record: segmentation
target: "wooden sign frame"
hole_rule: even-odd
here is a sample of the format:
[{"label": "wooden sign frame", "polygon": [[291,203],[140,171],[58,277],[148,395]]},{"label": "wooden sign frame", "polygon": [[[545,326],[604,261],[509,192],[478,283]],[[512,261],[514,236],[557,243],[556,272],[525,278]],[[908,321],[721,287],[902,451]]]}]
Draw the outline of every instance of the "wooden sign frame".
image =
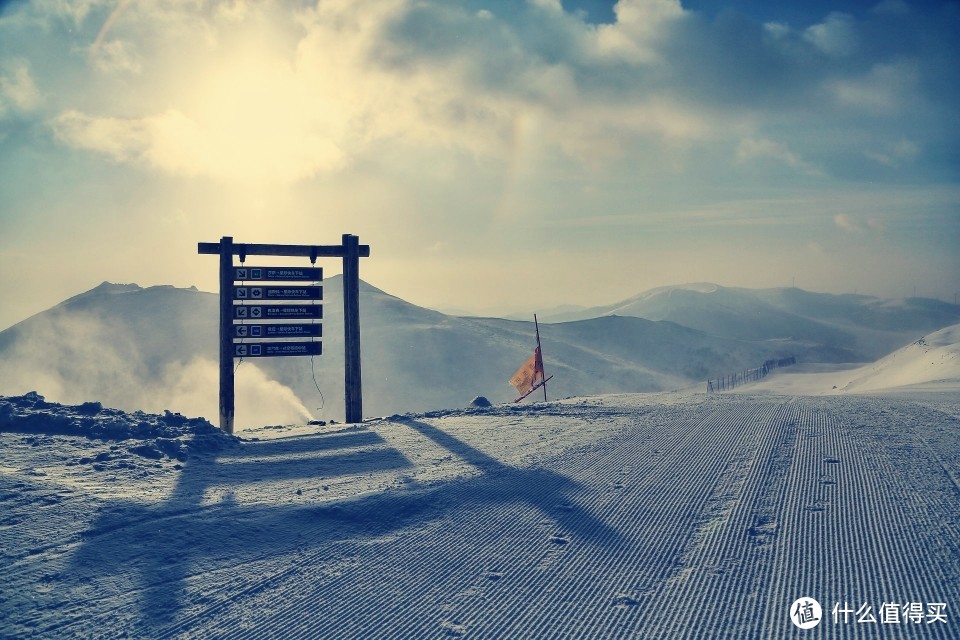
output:
[{"label": "wooden sign frame", "polygon": [[220,391],[219,395],[220,429],[233,434],[235,413],[234,372],[234,297],[235,267],[232,256],[238,255],[242,264],[248,256],[309,257],[313,265],[317,257],[340,257],[343,262],[343,291],[345,359],[345,423],[362,422],[362,402],[359,305],[359,258],[370,256],[370,245],[360,245],[358,236],[342,234],[342,245],[290,245],[234,243],[231,236],[223,236],[219,243],[198,243],[198,254],[220,255]]}]

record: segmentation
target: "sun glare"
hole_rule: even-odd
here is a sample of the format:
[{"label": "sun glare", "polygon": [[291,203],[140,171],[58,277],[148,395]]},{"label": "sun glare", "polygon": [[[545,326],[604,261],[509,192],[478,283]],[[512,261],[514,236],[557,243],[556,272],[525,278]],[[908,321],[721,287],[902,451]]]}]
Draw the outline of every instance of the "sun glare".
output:
[{"label": "sun glare", "polygon": [[224,57],[200,76],[183,115],[186,120],[171,131],[183,152],[201,155],[194,158],[184,158],[185,163],[200,162],[209,167],[215,167],[219,177],[253,182],[266,181],[291,182],[309,177],[320,171],[336,169],[344,161],[343,153],[335,142],[330,122],[323,117],[322,105],[304,80],[288,62],[261,49],[247,49]]}]

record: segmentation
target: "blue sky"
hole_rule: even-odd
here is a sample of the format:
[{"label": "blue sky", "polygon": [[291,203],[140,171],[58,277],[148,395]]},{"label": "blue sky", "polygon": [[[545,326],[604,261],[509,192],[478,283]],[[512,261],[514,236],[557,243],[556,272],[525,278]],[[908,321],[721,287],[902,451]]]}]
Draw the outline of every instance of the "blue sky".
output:
[{"label": "blue sky", "polygon": [[390,292],[427,306],[492,311],[529,310],[567,303],[590,305],[611,302],[655,286],[702,281],[750,287],[796,286],[819,291],[939,297],[951,301],[960,288],[960,163],[958,159],[960,8],[955,1],[806,2],[623,0],[619,3],[564,0],[344,0],[302,1],[42,0],[0,3],[0,289],[0,326],[6,326],[104,280],[216,288],[216,261],[196,254],[196,243],[230,235],[244,242],[336,243],[348,231],[373,247],[360,275]]}]

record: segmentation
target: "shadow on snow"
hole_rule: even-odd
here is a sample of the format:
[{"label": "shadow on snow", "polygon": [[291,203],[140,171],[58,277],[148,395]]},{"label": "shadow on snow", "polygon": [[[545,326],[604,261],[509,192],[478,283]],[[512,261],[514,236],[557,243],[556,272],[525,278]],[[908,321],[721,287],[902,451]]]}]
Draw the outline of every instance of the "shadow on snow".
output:
[{"label": "shadow on snow", "polygon": [[[68,568],[82,583],[115,585],[114,590],[137,593],[141,631],[154,635],[159,629],[230,604],[235,597],[265,589],[289,576],[258,574],[257,567],[280,555],[294,555],[319,542],[334,542],[346,536],[373,538],[423,520],[442,517],[451,508],[485,508],[494,504],[523,502],[555,520],[558,526],[588,543],[609,544],[622,540],[617,531],[575,504],[574,495],[581,487],[575,481],[547,469],[523,469],[511,467],[438,428],[421,421],[406,419],[394,423],[411,429],[482,471],[480,476],[429,484],[414,491],[387,491],[319,504],[291,505],[240,504],[229,487],[258,482],[307,478],[323,479],[413,468],[412,464],[399,450],[384,447],[384,438],[365,427],[337,433],[244,443],[216,455],[188,459],[169,498],[160,505],[120,504],[103,509],[92,526],[81,534],[81,542]],[[206,492],[214,487],[222,494],[220,502],[203,504]]]}]

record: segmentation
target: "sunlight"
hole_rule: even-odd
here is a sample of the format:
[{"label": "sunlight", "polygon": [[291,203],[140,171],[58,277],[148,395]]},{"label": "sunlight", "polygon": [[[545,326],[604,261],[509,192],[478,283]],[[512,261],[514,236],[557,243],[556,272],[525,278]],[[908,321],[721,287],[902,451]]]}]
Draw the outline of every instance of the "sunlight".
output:
[{"label": "sunlight", "polygon": [[309,90],[307,84],[287,62],[263,49],[252,48],[226,55],[199,78],[198,85],[188,103],[192,106],[178,116],[165,115],[166,133],[171,143],[168,153],[189,154],[179,160],[188,165],[198,165],[196,171],[208,171],[227,180],[293,182],[313,176],[317,172],[335,170],[344,163],[344,154],[334,141],[334,129],[320,99]]}]

